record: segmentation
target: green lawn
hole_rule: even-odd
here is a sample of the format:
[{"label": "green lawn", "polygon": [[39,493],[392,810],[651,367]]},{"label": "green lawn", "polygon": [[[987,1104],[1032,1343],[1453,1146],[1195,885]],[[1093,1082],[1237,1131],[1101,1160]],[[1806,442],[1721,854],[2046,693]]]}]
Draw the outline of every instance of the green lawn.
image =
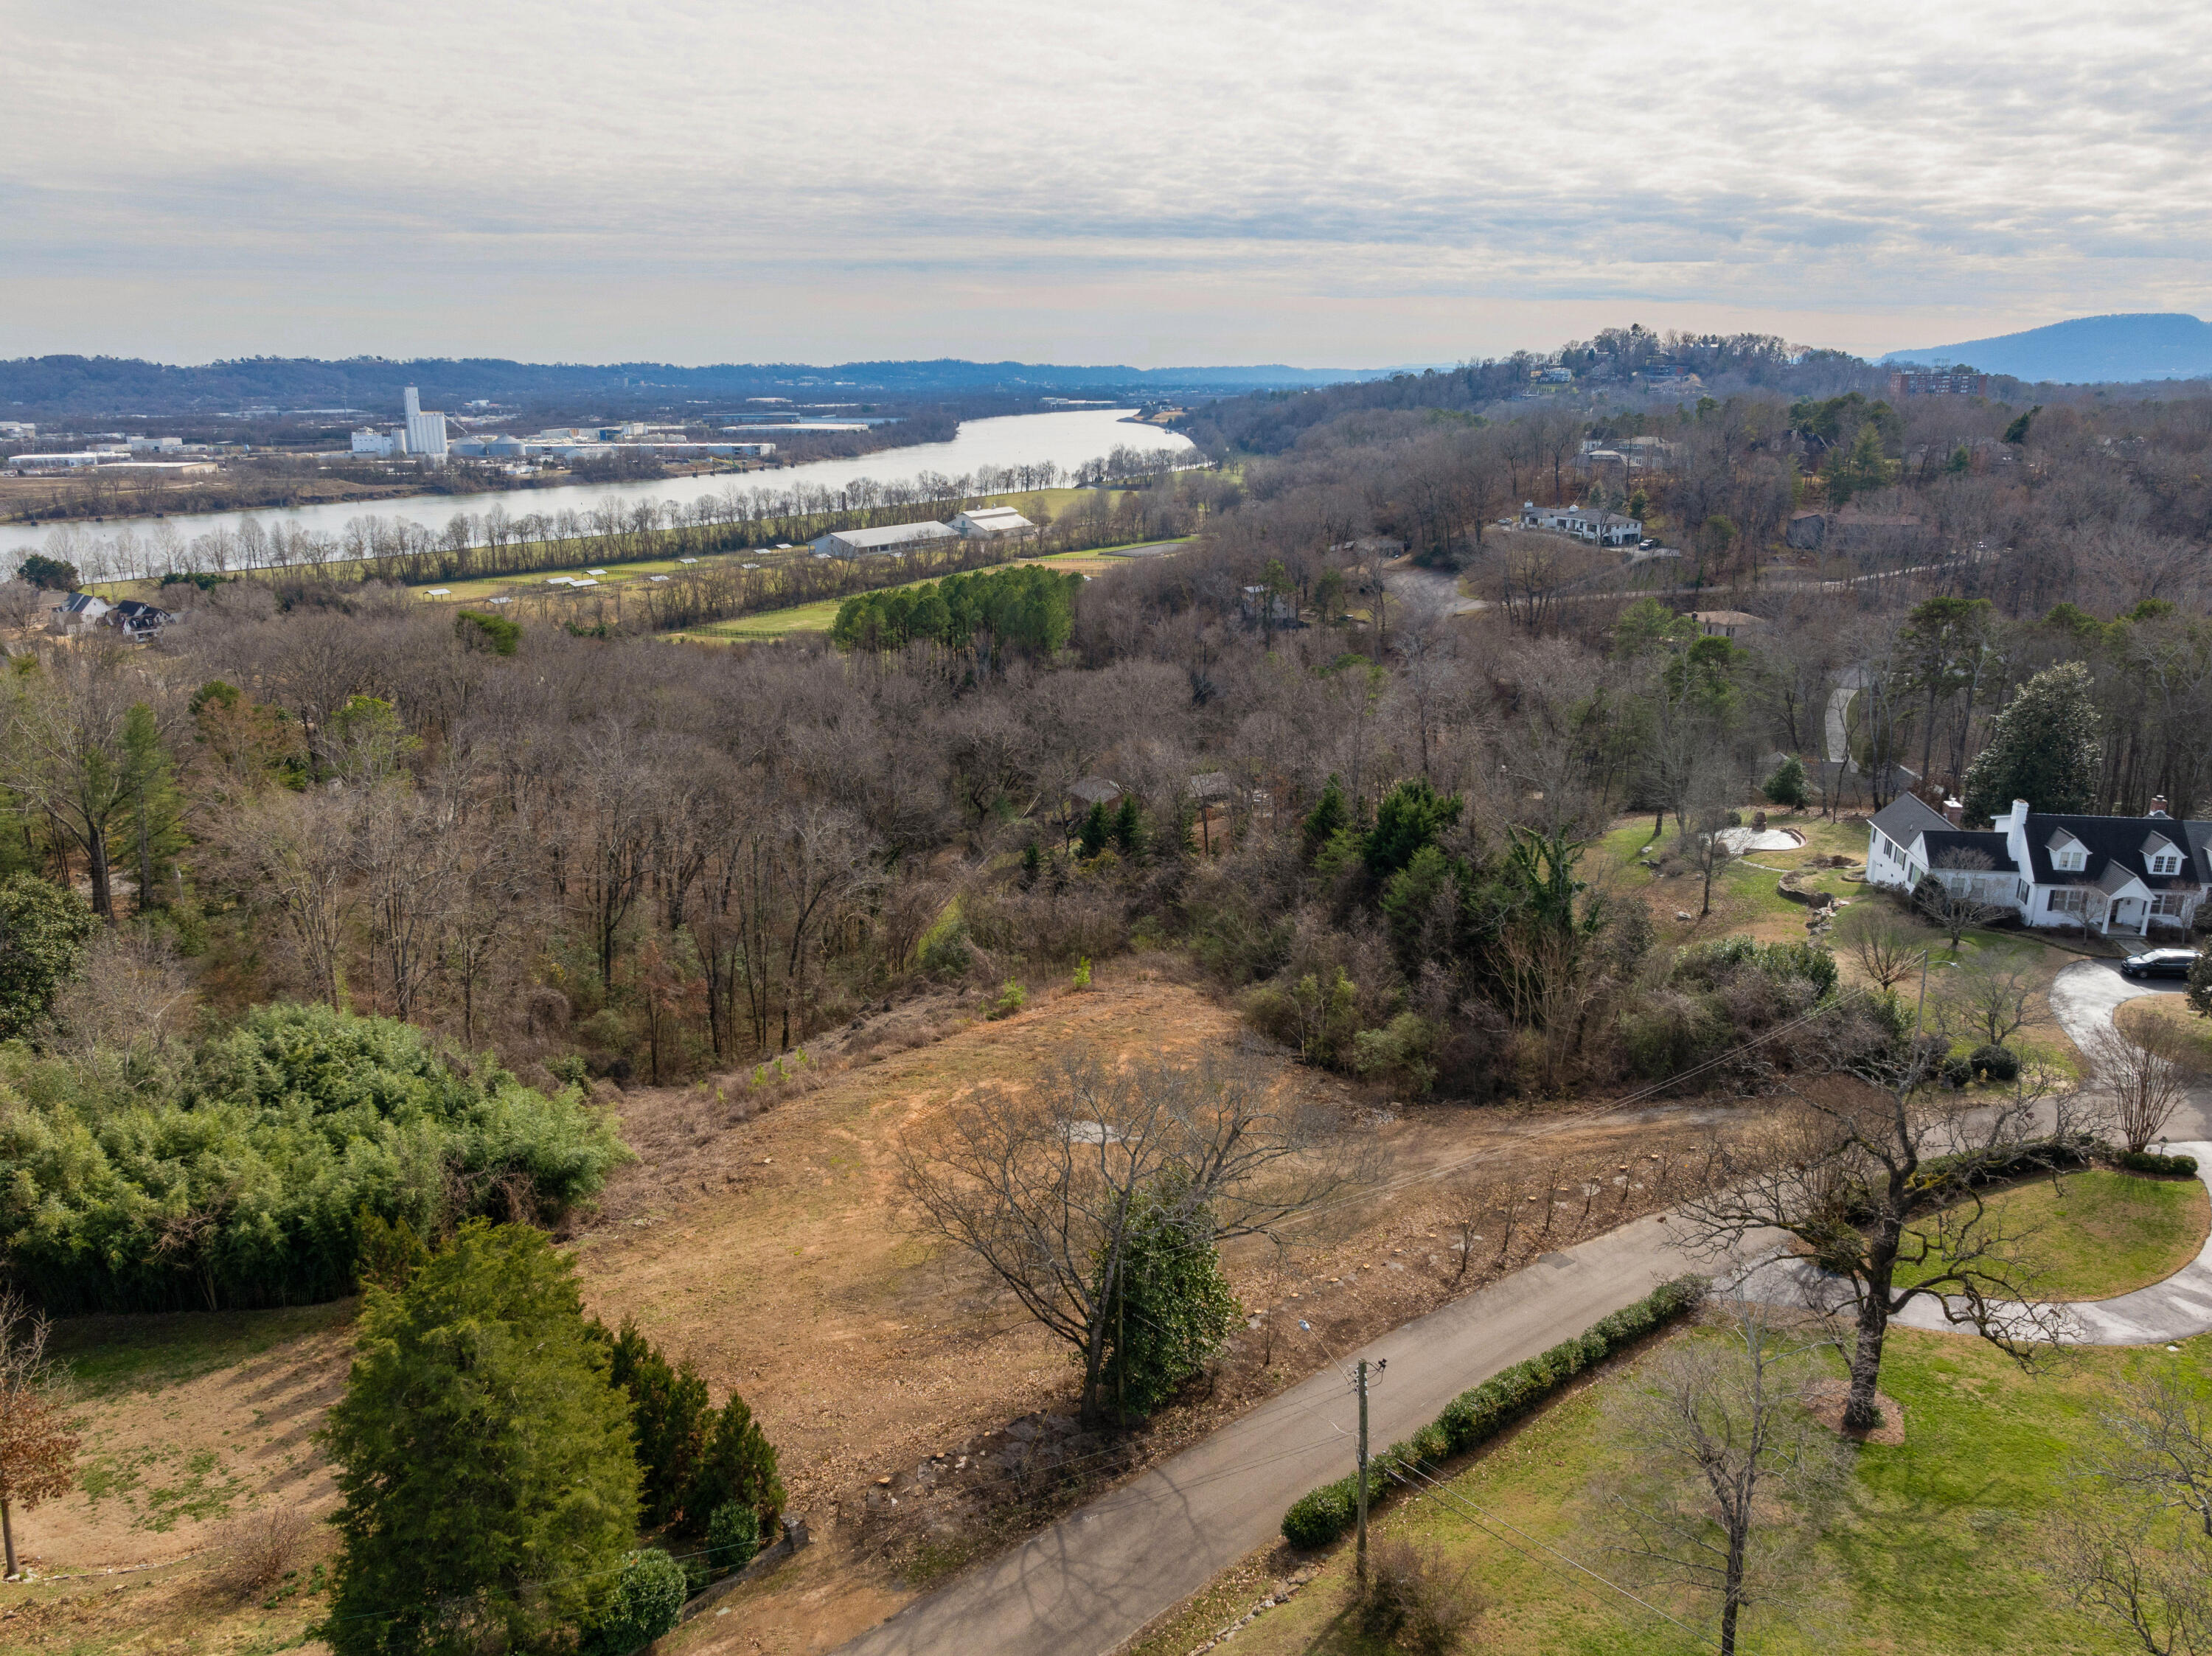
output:
[{"label": "green lawn", "polygon": [[[2212,1203],[2203,1183],[2196,1179],[2158,1179],[2098,1169],[2020,1185],[1990,1199],[1988,1207],[2008,1234],[2021,1239],[2023,1254],[2046,1272],[2039,1295],[2057,1300],[2099,1300],[2129,1292],[2168,1277],[2198,1254],[2212,1226]],[[1899,1277],[1905,1282],[1922,1280],[1937,1269],[1932,1262],[1925,1271]]]},{"label": "green lawn", "polygon": [[[1822,1608],[1797,1623],[1750,1616],[1739,1647],[1757,1656],[2117,1656],[2132,1647],[2066,1603],[2038,1573],[2034,1560],[2047,1521],[2081,1496],[2066,1468],[2089,1428],[2100,1392],[2114,1380],[2159,1368],[2202,1388],[2212,1338],[2191,1342],[2181,1353],[2087,1349],[2056,1374],[2026,1377],[1995,1350],[1968,1338],[1898,1330],[1890,1336],[1881,1386],[1905,1416],[1905,1444],[1862,1447],[1849,1496],[1836,1521],[1791,1562]],[[1444,1501],[1401,1498],[1382,1511],[1375,1532],[1438,1544],[1454,1561],[1472,1565],[1486,1608],[1467,1648],[1504,1656],[1659,1656],[1713,1648],[1579,1576],[1538,1543],[1617,1580],[1626,1566],[1607,1550],[1613,1524],[1590,1489],[1606,1459],[1601,1406],[1620,1373],[1560,1403],[1447,1480],[1452,1491],[1522,1533],[1489,1534]],[[1352,1557],[1348,1544],[1333,1552],[1313,1583],[1237,1634],[1237,1656],[1381,1656],[1344,1617]],[[1181,1656],[1249,1609],[1257,1590],[1238,1580],[1207,1595],[1137,1648],[1136,1656]],[[1697,1603],[1662,1586],[1644,1595],[1694,1626],[1702,1619]],[[1277,1554],[1255,1575],[1259,1583],[1291,1562]]]}]

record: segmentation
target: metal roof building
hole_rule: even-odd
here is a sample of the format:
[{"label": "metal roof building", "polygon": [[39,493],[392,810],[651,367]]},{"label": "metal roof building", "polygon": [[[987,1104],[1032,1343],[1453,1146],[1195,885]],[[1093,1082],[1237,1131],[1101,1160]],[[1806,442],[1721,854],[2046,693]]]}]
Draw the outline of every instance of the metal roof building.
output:
[{"label": "metal roof building", "polygon": [[811,549],[818,555],[848,556],[896,554],[933,543],[961,538],[957,531],[940,522],[931,521],[868,529],[843,531],[823,535],[811,541]]}]

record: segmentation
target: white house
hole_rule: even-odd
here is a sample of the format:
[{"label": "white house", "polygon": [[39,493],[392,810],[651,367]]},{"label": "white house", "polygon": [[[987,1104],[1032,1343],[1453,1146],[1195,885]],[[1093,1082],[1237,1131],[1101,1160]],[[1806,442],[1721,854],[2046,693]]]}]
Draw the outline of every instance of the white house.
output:
[{"label": "white house", "polygon": [[940,542],[960,538],[960,531],[940,522],[933,521],[827,533],[814,539],[811,547],[817,555],[848,556],[898,554]]},{"label": "white house", "polygon": [[971,538],[992,538],[1027,536],[1036,533],[1036,525],[1011,507],[978,507],[959,513],[951,519],[951,526],[964,537]]},{"label": "white house", "polygon": [[50,609],[53,626],[63,632],[78,632],[100,622],[114,606],[95,595],[84,592],[70,592]]},{"label": "white house", "polygon": [[1987,831],[1967,831],[1914,796],[1902,795],[1870,820],[1867,878],[1870,884],[1911,891],[1929,874],[1954,892],[2017,915],[2028,925],[2091,929],[2105,935],[2146,936],[2154,927],[2187,931],[2212,876],[2212,822],[2173,820],[2160,797],[2144,817],[2036,814],[2021,799]]},{"label": "white house", "polygon": [[1571,535],[1590,543],[1616,547],[1636,545],[1642,537],[1643,527],[1641,521],[1608,512],[1586,510],[1583,507],[1539,507],[1528,501],[1522,507],[1522,520],[1524,526],[1547,529]]}]

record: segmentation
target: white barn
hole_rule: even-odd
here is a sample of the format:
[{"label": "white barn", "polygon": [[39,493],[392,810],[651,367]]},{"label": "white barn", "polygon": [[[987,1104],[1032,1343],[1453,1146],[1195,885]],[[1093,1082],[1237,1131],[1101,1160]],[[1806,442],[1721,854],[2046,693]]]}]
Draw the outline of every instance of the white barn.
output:
[{"label": "white barn", "polygon": [[898,554],[941,542],[961,538],[960,531],[940,522],[933,521],[827,533],[814,539],[810,545],[817,555],[846,556]]}]

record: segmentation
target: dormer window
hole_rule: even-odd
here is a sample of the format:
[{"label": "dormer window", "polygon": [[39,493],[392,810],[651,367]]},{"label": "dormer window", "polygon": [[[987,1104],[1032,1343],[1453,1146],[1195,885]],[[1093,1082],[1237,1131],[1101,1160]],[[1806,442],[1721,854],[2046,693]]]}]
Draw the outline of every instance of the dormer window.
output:
[{"label": "dormer window", "polygon": [[2062,871],[2081,871],[2086,868],[2087,852],[2076,844],[2054,852],[2052,857],[2053,867]]},{"label": "dormer window", "polygon": [[2148,860],[2148,871],[2154,876],[2166,876],[2178,874],[2180,869],[2181,859],[2178,852],[2169,851],[2154,853]]}]

